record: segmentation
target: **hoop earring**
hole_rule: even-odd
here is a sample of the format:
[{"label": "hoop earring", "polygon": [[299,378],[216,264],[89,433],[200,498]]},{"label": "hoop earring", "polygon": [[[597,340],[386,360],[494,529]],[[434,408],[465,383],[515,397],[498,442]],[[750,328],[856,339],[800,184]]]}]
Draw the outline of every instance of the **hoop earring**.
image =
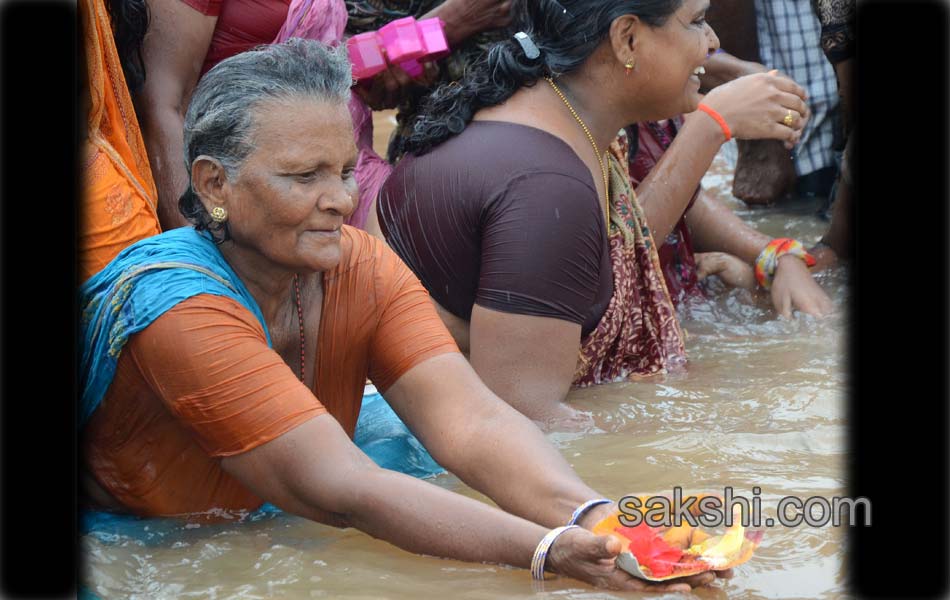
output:
[{"label": "hoop earring", "polygon": [[210,211],[210,215],[211,219],[217,223],[223,223],[227,221],[228,215],[227,211],[224,207],[216,206]]}]

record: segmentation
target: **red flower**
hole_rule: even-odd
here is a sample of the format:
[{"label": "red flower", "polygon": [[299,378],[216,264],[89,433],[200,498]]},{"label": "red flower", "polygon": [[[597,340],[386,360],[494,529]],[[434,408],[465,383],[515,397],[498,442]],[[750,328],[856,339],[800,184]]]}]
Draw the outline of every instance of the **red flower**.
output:
[{"label": "red flower", "polygon": [[652,577],[662,577],[672,574],[674,566],[683,556],[683,551],[670,545],[661,538],[661,531],[644,523],[641,523],[635,527],[619,527],[614,529],[615,532],[629,540],[628,551],[634,555],[640,565],[648,568]]}]

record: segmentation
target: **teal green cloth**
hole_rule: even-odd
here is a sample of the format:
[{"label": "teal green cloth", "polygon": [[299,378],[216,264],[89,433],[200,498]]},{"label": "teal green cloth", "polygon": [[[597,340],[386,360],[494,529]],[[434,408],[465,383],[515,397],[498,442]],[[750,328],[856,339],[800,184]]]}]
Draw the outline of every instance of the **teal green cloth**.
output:
[{"label": "teal green cloth", "polygon": [[270,347],[271,341],[264,318],[254,299],[208,235],[186,226],[141,240],[123,250],[102,270],[80,287],[81,326],[80,397],[78,428],[83,427],[100,403],[113,379],[119,355],[130,337],[149,326],[153,321],[182,301],[200,294],[209,294],[229,297],[243,305],[260,321]]},{"label": "teal green cloth", "polygon": [[381,467],[425,479],[446,471],[433,459],[422,444],[399,418],[381,395],[376,392],[363,395],[361,410],[354,437],[355,444]]}]

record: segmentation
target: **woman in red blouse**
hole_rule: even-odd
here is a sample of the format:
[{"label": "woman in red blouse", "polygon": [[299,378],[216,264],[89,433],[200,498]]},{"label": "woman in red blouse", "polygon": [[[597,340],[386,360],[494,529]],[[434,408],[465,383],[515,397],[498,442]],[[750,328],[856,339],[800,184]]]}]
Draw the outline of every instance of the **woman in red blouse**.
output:
[{"label": "woman in red blouse", "polygon": [[[145,83],[137,99],[137,107],[158,191],[159,201],[158,211],[163,230],[187,225],[178,210],[178,199],[187,186],[187,176],[182,157],[182,135],[183,119],[191,95],[200,77],[221,60],[260,45],[274,42],[287,17],[290,0],[150,0],[150,29],[144,43],[144,59],[147,75]],[[447,0],[424,17],[440,17],[445,24],[447,36],[452,44],[479,31],[472,27],[493,28],[504,23],[508,3],[503,0]],[[376,88],[364,91],[368,104],[378,108],[373,99],[382,96],[394,97],[392,90],[411,87],[414,81],[395,67],[379,77]],[[356,213],[359,219],[350,223],[362,227],[369,207],[360,206]],[[493,19],[481,20],[471,18],[478,13],[496,15]]]}]

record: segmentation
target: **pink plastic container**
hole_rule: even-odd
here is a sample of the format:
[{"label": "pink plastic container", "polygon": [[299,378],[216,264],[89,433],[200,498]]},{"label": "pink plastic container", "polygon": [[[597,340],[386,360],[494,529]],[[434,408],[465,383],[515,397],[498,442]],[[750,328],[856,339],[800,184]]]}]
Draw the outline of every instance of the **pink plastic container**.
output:
[{"label": "pink plastic container", "polygon": [[420,58],[426,54],[426,49],[416,20],[412,17],[406,17],[391,22],[380,29],[378,33],[380,44],[384,47],[388,61],[392,64],[398,64],[406,61]]},{"label": "pink plastic container", "polygon": [[411,77],[414,78],[420,77],[424,73],[424,69],[422,65],[419,61],[413,59],[399,63],[399,67]]},{"label": "pink plastic container", "polygon": [[448,55],[450,50],[444,31],[444,24],[438,17],[434,18],[422,20],[417,23],[426,51],[426,59],[431,60],[436,60]]},{"label": "pink plastic container", "polygon": [[387,64],[397,65],[413,78],[423,74],[422,60],[435,60],[447,55],[450,51],[444,32],[444,26],[439,17],[417,21],[411,16],[389,23],[378,31],[359,34],[350,38],[347,43],[354,79],[360,81],[373,77],[387,68]]},{"label": "pink plastic container", "polygon": [[387,68],[387,62],[378,41],[376,32],[367,32],[350,37],[347,41],[347,47],[352,68],[353,78],[358,81],[373,77]]}]

